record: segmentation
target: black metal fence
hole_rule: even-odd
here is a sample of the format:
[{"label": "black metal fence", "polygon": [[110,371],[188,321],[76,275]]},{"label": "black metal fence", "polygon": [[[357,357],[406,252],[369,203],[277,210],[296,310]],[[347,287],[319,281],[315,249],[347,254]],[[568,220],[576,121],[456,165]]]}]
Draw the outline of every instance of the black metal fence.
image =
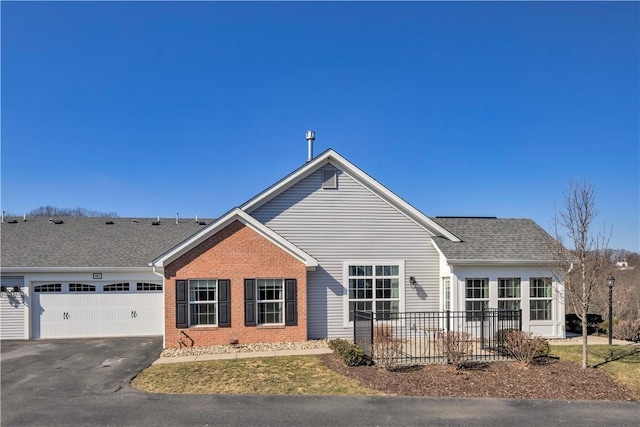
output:
[{"label": "black metal fence", "polygon": [[378,313],[354,310],[354,342],[379,365],[386,366],[435,363],[457,363],[474,360],[496,360],[505,358],[503,344],[507,330],[522,330],[522,310],[486,309],[482,311],[409,312],[401,313]]}]

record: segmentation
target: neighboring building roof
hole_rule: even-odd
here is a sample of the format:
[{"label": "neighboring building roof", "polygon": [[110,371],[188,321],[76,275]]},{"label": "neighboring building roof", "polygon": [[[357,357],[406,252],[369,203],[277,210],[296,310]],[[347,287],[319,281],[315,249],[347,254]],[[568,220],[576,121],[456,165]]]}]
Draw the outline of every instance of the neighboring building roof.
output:
[{"label": "neighboring building roof", "polygon": [[300,261],[304,263],[309,270],[314,270],[318,265],[318,261],[314,258],[245,212],[238,208],[235,208],[179,244],[170,249],[160,256],[153,260],[150,264],[157,267],[163,267],[179,257],[218,232],[234,222],[238,221],[245,225]]},{"label": "neighboring building roof", "polygon": [[241,209],[250,214],[255,210],[317,170],[329,163],[350,176],[359,183],[433,235],[441,236],[450,241],[458,241],[456,237],[444,228],[378,182],[332,149],[328,149],[287,176],[240,206]]},{"label": "neighboring building roof", "polygon": [[434,242],[450,264],[497,263],[513,263],[518,262],[531,263],[552,262],[553,257],[547,246],[547,242],[550,237],[544,230],[533,221],[529,219],[468,218],[464,217],[435,217],[433,220],[460,238],[461,242],[453,242],[435,236]]},{"label": "neighboring building roof", "polygon": [[[150,260],[192,235],[205,227],[192,219],[181,219],[177,225],[175,219],[160,219],[160,225],[151,225],[158,219],[144,218],[77,218],[61,217],[62,224],[56,224],[46,218],[28,218],[24,222],[21,217],[14,224],[9,217],[1,225],[1,251],[0,264],[3,269],[27,268],[94,267],[143,267],[148,268]],[[212,220],[206,219],[198,221],[208,224]],[[110,220],[114,224],[105,224]]]}]

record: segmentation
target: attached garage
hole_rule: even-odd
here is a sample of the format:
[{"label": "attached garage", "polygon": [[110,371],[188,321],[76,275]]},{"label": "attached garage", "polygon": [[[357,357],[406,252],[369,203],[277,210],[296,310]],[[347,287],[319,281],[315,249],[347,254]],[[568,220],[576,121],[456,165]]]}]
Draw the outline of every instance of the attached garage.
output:
[{"label": "attached garage", "polygon": [[32,285],[31,312],[32,338],[70,338],[163,335],[163,307],[162,284],[145,282],[94,283],[36,283]]},{"label": "attached garage", "polygon": [[5,218],[0,233],[2,252],[1,263],[3,292],[0,292],[0,339],[30,339],[143,336],[164,335],[164,321],[163,277],[149,265],[150,261],[201,229],[209,220],[141,218]]}]

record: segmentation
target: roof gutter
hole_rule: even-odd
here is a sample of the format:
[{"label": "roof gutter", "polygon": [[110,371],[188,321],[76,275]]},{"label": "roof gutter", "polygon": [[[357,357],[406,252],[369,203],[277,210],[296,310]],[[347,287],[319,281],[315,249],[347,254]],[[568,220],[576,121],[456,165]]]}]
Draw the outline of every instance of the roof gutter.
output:
[{"label": "roof gutter", "polygon": [[447,263],[451,265],[545,265],[556,264],[559,262],[556,260],[531,260],[509,259],[447,259]]}]

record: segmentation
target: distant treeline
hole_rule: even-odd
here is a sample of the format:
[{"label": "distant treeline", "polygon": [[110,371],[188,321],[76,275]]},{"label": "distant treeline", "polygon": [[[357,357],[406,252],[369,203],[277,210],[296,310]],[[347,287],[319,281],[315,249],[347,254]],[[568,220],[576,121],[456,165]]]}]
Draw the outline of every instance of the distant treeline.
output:
[{"label": "distant treeline", "polygon": [[[117,212],[106,212],[82,208],[63,208],[51,206],[41,206],[26,213],[26,217],[118,217]],[[19,216],[14,214],[6,214],[6,216]]]}]

